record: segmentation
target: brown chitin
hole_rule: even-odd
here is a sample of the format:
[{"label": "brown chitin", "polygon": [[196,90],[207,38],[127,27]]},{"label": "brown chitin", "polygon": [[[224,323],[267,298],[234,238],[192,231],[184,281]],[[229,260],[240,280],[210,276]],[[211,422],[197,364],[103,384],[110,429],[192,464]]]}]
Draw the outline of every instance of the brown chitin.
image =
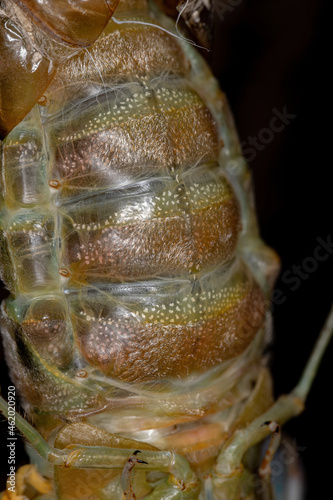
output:
[{"label": "brown chitin", "polygon": [[[134,311],[135,319],[140,315],[144,321],[139,323],[131,318],[113,315],[111,311],[105,318],[91,307],[89,315],[85,311],[74,327],[79,334],[82,353],[93,364],[109,375],[129,381],[155,380],[172,377],[183,377],[192,373],[198,373],[211,368],[222,362],[241,354],[253,339],[254,332],[262,325],[264,310],[262,302],[262,294],[257,286],[245,276],[237,276],[240,283],[234,286],[227,282],[224,289],[207,289],[193,293],[187,288],[187,293],[174,289],[173,297],[159,302],[158,296],[149,304],[142,306],[137,295],[134,303],[141,309]],[[128,310],[134,310],[128,302]]]},{"label": "brown chitin", "polygon": [[[106,26],[116,7],[119,0],[90,0],[83,5],[78,1],[61,0],[56,3],[49,1],[37,2],[33,0],[15,0],[1,2],[0,18],[0,116],[0,138],[5,137],[27,114],[37,101],[44,102],[43,93],[49,85],[55,74],[60,59],[44,39],[43,32],[49,37],[67,45],[70,53],[71,48],[89,46],[96,40]],[[41,28],[41,32],[36,31],[35,25]]]},{"label": "brown chitin", "polygon": [[90,46],[98,37],[106,26],[119,1],[103,0],[90,0],[83,5],[82,2],[66,0],[58,0],[56,5],[52,0],[48,0],[41,2],[37,2],[33,0],[13,0],[28,16],[33,22],[52,38],[68,44],[72,46]]},{"label": "brown chitin", "polygon": [[[247,172],[240,179],[227,166],[231,157],[243,168],[236,136],[225,103],[204,63],[171,35],[150,25],[168,21],[141,2],[122,2],[116,12],[117,23],[111,21],[90,48],[76,48],[90,44],[100,33],[76,37],[75,50],[56,45],[58,38],[69,44],[64,22],[57,32],[56,19],[38,9],[33,15],[28,0],[23,9],[37,25],[35,39],[50,36],[59,65],[51,83],[45,79],[44,98],[8,136],[2,144],[1,179],[4,199],[1,216],[1,274],[13,296],[3,305],[3,337],[12,377],[21,393],[23,406],[44,437],[60,447],[60,437],[66,436],[64,447],[75,444],[116,447],[114,434],[122,436],[118,447],[139,449],[164,442],[186,456],[200,470],[209,470],[225,437],[264,411],[272,401],[269,374],[261,362],[267,320],[265,293],[276,269],[275,256],[266,249],[258,237]],[[74,472],[55,468],[56,491],[60,498],[70,490]],[[86,442],[79,431],[68,432],[71,420],[85,419]],[[115,477],[105,471],[100,489]],[[209,418],[216,413],[220,416],[213,425]],[[143,24],[118,23],[132,19]],[[12,124],[23,117],[15,112]],[[147,430],[155,437],[151,440],[144,436]],[[144,485],[141,497],[150,488]],[[213,433],[218,436],[218,445],[214,442]]]},{"label": "brown chitin", "polygon": [[[165,43],[174,46],[178,43],[163,33],[164,43],[152,48],[151,28],[124,26],[120,31],[128,32],[126,45],[115,43],[121,35],[113,24],[92,47],[97,56],[85,52],[73,57],[60,69],[46,95],[49,102],[43,123],[50,147],[49,155],[56,158],[47,168],[52,168],[52,181],[58,181],[56,204],[59,208],[57,221],[51,214],[36,223],[36,213],[33,225],[23,218],[10,224],[7,231],[11,257],[17,273],[17,287],[25,291],[52,285],[59,287],[61,282],[52,274],[57,263],[62,275],[67,268],[72,279],[70,283],[107,281],[185,275],[191,276],[199,297],[203,273],[230,259],[234,252],[239,227],[237,203],[226,179],[221,174],[217,163],[220,140],[211,114],[197,93],[188,87],[189,63],[182,53],[174,65],[175,50],[165,50]],[[261,320],[252,321],[249,305],[242,309],[237,303],[244,298],[237,295],[219,308],[228,311],[230,307],[237,311],[239,323],[247,316],[254,332],[241,341],[237,339],[238,348],[233,350],[229,331],[234,331],[237,338],[237,326],[228,325],[227,314],[220,320],[221,336],[227,338],[226,346],[211,350],[215,342],[207,342],[206,336],[214,338],[219,321],[199,309],[187,320],[191,323],[181,334],[190,344],[205,345],[211,361],[201,364],[199,347],[196,353],[198,359],[193,365],[194,371],[205,369],[240,353],[247,345],[257,330]],[[178,353],[175,326],[185,324],[176,311],[168,317],[172,333],[166,335],[163,317],[153,319],[159,326],[150,327],[146,318],[126,333],[137,340],[125,343],[124,349],[130,357],[140,358],[149,347],[145,342],[160,348],[164,346],[155,338],[174,339],[174,348]],[[105,85],[115,85],[116,90],[109,95],[99,91],[100,105],[88,100],[80,114],[75,108],[67,120],[63,110],[59,121],[57,110],[66,106],[67,88],[77,87],[82,100],[84,89],[90,94],[94,81],[100,85],[101,74]],[[140,45],[145,52],[131,52],[131,59],[136,61],[135,67],[120,73],[116,60],[123,60],[123,52],[128,45],[138,47],[143,37],[146,33],[147,47]],[[74,334],[90,361],[96,357],[93,340],[86,341],[86,328],[80,327]],[[24,145],[10,140],[4,148],[4,156],[19,155]],[[159,61],[165,52],[173,55],[164,59],[165,79],[160,76],[161,66],[147,63],[144,53]],[[64,243],[60,251],[54,247],[52,234],[57,225]],[[34,245],[42,249],[39,263],[32,252],[30,260],[26,249]],[[104,333],[106,345],[114,342],[114,332]],[[126,322],[119,315],[120,329],[117,334],[121,339]],[[113,58],[103,60],[103,54],[112,47]],[[263,310],[256,297],[254,314]],[[89,137],[97,152],[84,143]],[[49,212],[53,211],[54,198],[50,198]],[[86,69],[89,60],[96,72]],[[189,135],[189,129],[195,119],[196,126]],[[207,316],[208,328],[201,326]],[[185,364],[184,372],[193,371]],[[43,274],[35,269],[43,266]],[[141,313],[135,311],[136,322]],[[116,351],[104,355],[114,357]],[[109,106],[102,105],[107,97]],[[100,161],[99,151],[105,152]],[[247,293],[253,294],[251,284]],[[169,376],[163,370],[161,376]]]}]

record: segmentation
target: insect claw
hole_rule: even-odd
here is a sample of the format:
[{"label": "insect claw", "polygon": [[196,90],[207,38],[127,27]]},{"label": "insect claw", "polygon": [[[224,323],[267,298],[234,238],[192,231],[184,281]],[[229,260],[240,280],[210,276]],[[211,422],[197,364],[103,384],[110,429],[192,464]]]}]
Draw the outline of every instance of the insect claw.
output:
[{"label": "insect claw", "polygon": [[135,499],[135,497],[131,482],[131,473],[136,463],[143,464],[149,464],[144,461],[137,458],[136,455],[142,451],[136,449],[128,459],[123,469],[121,477],[121,484],[123,492],[125,495],[125,499]]},{"label": "insect claw", "polygon": [[[148,466],[148,463],[142,460],[137,459],[135,460],[137,464],[138,463],[147,464]],[[139,453],[143,453],[139,450],[136,450],[132,455],[131,459],[134,455],[135,456]]]}]

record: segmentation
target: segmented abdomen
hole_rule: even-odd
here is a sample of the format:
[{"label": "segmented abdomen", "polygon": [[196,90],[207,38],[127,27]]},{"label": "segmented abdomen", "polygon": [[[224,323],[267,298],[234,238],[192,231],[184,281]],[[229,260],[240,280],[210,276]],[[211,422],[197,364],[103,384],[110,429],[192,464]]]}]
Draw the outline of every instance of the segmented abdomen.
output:
[{"label": "segmented abdomen", "polygon": [[[192,59],[170,35],[153,27],[126,24],[119,26],[111,22],[101,38],[90,48],[70,58],[59,70],[47,92],[45,105],[37,105],[4,141],[2,152],[2,177],[4,196],[2,215],[2,275],[12,293],[4,309],[5,336],[12,374],[28,406],[57,414],[103,407],[104,396],[89,379],[90,375],[99,376],[99,387],[112,387],[112,379],[128,382],[152,382],[198,375],[244,352],[264,322],[263,292],[241,257],[246,251],[236,249],[241,223],[239,204],[226,173],[224,158],[232,156],[230,137],[216,124],[221,113],[226,113],[224,101],[216,101],[215,111],[207,100],[207,88],[212,85],[210,73],[199,74]],[[140,12],[140,19],[152,22],[145,12]],[[252,218],[243,213],[243,225]]]}]

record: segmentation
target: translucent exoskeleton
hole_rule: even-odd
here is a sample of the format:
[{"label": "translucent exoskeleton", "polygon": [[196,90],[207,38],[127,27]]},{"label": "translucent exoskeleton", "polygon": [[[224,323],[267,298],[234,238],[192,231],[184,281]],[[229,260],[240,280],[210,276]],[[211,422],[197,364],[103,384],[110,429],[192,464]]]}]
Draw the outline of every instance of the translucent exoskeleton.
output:
[{"label": "translucent exoskeleton", "polygon": [[[278,269],[278,258],[259,238],[252,197],[251,182],[225,98],[211,72],[194,47],[177,36],[175,25],[155,4],[139,0],[120,0],[120,4],[93,0],[83,7],[77,2],[7,1],[1,2],[1,44],[8,51],[7,66],[2,67],[6,104],[1,111],[1,191],[1,275],[12,295],[2,304],[2,334],[8,365],[29,422],[16,414],[16,426],[28,440],[32,465],[18,471],[15,494],[9,486],[3,498],[84,499],[143,499],[256,500],[274,498],[269,480],[271,459],[279,445],[281,425],[301,412],[316,369],[332,330],[333,318],[331,314],[299,384],[292,393],[273,402],[271,378],[262,356],[270,333],[269,297]],[[264,454],[259,443],[271,437]],[[8,415],[7,403],[1,399],[1,410]]]}]

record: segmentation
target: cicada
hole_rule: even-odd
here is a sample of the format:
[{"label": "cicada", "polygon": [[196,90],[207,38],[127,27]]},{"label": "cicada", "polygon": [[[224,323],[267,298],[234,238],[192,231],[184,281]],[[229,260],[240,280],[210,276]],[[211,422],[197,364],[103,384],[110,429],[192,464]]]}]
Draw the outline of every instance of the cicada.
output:
[{"label": "cicada", "polygon": [[[273,401],[271,379],[264,355],[270,333],[270,294],[278,269],[278,257],[260,239],[254,208],[249,170],[244,160],[225,96],[196,48],[181,36],[173,23],[156,4],[138,0],[74,2],[5,1],[1,3],[2,43],[10,55],[5,69],[1,125],[3,139],[1,153],[1,275],[12,295],[2,304],[2,334],[7,361],[27,419],[15,413],[15,425],[27,439],[31,465],[18,471],[14,487],[9,480],[4,498],[85,499],[168,499],[231,500],[271,498],[270,462],[280,443],[281,425],[302,411],[314,375],[332,330],[332,314],[298,385],[290,394]],[[9,401],[1,400],[1,411],[10,418]],[[198,15],[196,9],[186,22],[194,22]]]}]

